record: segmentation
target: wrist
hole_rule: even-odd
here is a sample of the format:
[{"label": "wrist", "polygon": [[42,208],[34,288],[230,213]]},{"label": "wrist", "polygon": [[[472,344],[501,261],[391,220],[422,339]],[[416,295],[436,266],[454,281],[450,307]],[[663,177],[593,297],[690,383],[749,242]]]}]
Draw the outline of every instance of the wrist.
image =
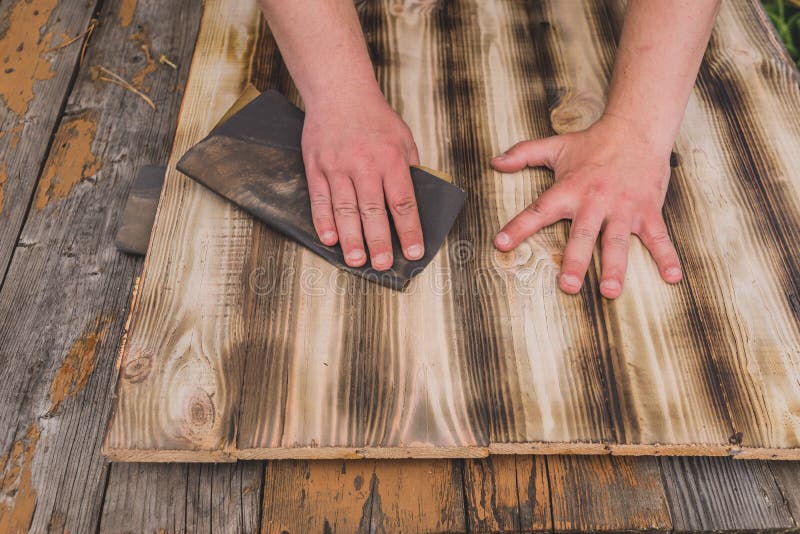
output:
[{"label": "wrist", "polygon": [[365,78],[344,80],[340,83],[327,84],[323,89],[301,91],[306,113],[331,112],[329,111],[345,112],[375,105],[388,105],[374,77],[370,76]]},{"label": "wrist", "polygon": [[609,131],[610,135],[622,137],[626,142],[638,144],[654,154],[668,157],[672,151],[677,133],[673,133],[669,128],[664,128],[662,123],[658,121],[646,122],[616,111],[606,109],[602,115],[593,126]]}]

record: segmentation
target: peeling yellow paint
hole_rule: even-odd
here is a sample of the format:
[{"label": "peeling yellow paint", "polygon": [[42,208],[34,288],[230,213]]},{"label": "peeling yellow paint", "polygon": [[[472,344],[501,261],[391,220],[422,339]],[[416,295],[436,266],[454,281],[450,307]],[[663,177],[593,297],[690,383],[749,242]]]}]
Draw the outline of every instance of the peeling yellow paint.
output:
[{"label": "peeling yellow paint", "polygon": [[30,103],[34,97],[34,88],[35,82],[49,79],[55,76],[56,71],[52,69],[49,59],[43,56],[50,48],[52,33],[40,35],[59,0],[18,0],[14,7],[10,9],[0,22],[0,27],[7,27],[0,40],[0,97],[8,108],[18,116],[24,116],[28,111]]},{"label": "peeling yellow paint", "polygon": [[118,18],[120,26],[124,28],[128,27],[131,23],[136,9],[137,4],[137,0],[121,0],[120,6],[118,14]]},{"label": "peeling yellow paint", "polygon": [[90,149],[96,133],[96,121],[90,111],[80,115],[66,120],[59,128],[39,186],[35,206],[36,210],[41,210],[51,201],[66,197],[77,183],[97,173],[102,166]]},{"label": "peeling yellow paint", "polygon": [[11,136],[9,140],[9,146],[11,150],[16,150],[20,140],[21,134],[25,123],[20,122],[10,130]]},{"label": "peeling yellow paint", "polygon": [[25,436],[14,443],[11,448],[0,460],[0,533],[9,534],[28,532],[32,521],[36,505],[36,491],[33,487],[31,479],[31,468],[40,433],[35,422],[29,428]]},{"label": "peeling yellow paint", "polygon": [[158,66],[151,54],[149,40],[147,36],[144,32],[138,32],[130,36],[130,39],[136,41],[144,52],[145,54],[145,65],[132,76],[131,81],[136,88],[148,94],[150,87],[145,87],[144,84],[147,76],[148,76],[157,70]]},{"label": "peeling yellow paint", "polygon": [[87,332],[76,340],[65,357],[60,368],[51,384],[50,395],[52,404],[50,409],[52,413],[65,398],[73,396],[80,392],[85,386],[94,368],[96,352],[99,344],[105,337],[111,324],[111,317],[99,317],[90,327]]}]

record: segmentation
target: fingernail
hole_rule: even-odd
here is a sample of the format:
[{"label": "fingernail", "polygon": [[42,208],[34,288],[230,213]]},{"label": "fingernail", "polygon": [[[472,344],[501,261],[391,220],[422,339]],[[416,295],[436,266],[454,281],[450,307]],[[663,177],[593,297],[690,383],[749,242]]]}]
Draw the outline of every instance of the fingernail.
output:
[{"label": "fingernail", "polygon": [[406,250],[406,254],[408,258],[413,259],[417,259],[423,256],[423,250],[421,245],[415,244],[409,246]]},{"label": "fingernail", "polygon": [[372,263],[377,266],[381,266],[389,264],[391,260],[391,255],[387,253],[381,253],[373,257]]},{"label": "fingernail", "polygon": [[501,232],[496,235],[495,239],[495,243],[498,245],[502,246],[506,246],[510,244],[511,240],[509,236],[504,232]]},{"label": "fingernail", "polygon": [[365,258],[365,254],[363,250],[357,249],[347,254],[346,259],[353,263],[357,263],[363,261]]},{"label": "fingernail", "polygon": [[665,275],[670,278],[676,278],[680,276],[681,272],[680,268],[676,267],[670,267],[665,271]]},{"label": "fingernail", "polygon": [[615,291],[619,290],[620,286],[619,282],[617,280],[609,279],[610,280],[605,280],[601,282],[601,288],[610,291]]},{"label": "fingernail", "polygon": [[570,287],[578,287],[580,284],[580,280],[576,276],[569,274],[562,274],[561,279],[564,284]]},{"label": "fingernail", "polygon": [[508,157],[507,154],[504,153],[494,157],[493,160],[504,160]]},{"label": "fingernail", "polygon": [[336,236],[335,232],[331,231],[327,231],[322,234],[322,241],[325,243],[330,243],[336,240]]}]

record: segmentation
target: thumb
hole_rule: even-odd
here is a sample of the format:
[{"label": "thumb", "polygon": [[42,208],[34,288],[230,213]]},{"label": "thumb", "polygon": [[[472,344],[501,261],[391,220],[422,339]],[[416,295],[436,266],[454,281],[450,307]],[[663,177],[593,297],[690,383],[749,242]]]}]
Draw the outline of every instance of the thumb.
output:
[{"label": "thumb", "polygon": [[556,158],[561,141],[558,136],[554,136],[537,140],[531,140],[519,142],[502,154],[492,159],[491,164],[495,169],[501,172],[515,172],[523,169],[528,166],[532,167],[545,166],[552,169]]}]

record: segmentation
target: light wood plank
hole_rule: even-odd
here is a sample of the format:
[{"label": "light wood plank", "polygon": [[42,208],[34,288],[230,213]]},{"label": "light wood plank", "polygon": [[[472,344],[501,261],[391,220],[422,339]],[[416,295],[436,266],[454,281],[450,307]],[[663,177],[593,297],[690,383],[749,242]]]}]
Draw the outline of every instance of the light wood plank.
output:
[{"label": "light wood plank", "polygon": [[[243,366],[240,360],[243,337],[241,311],[242,287],[229,282],[241,275],[252,230],[252,220],[211,192],[178,173],[174,167],[177,157],[203,137],[246,88],[260,17],[256,2],[216,2],[206,2],[188,86],[164,186],[163,198],[174,198],[187,212],[176,213],[160,205],[154,225],[154,231],[127,342],[121,357],[117,407],[104,448],[105,455],[117,459],[155,459],[150,452],[164,460],[176,460],[181,454],[162,454],[158,450],[193,450],[192,455],[211,460],[230,460],[229,449],[235,442],[236,418]],[[146,265],[161,258],[174,258],[164,277]],[[151,329],[167,326],[170,336],[153,338],[147,335]],[[142,401],[153,409],[140,410]],[[222,266],[217,258],[230,258]],[[206,296],[198,291],[201,287],[209,291]]]},{"label": "light wood plank", "polygon": [[712,138],[719,158],[718,165],[729,178],[726,184],[715,184],[718,219],[726,224],[715,234],[720,243],[718,276],[703,283],[717,304],[703,310],[702,324],[710,339],[715,361],[741,448],[736,457],[799,459],[800,431],[800,351],[800,310],[798,303],[800,260],[797,237],[800,233],[800,182],[796,164],[800,126],[796,112],[800,97],[794,64],[787,63],[772,39],[758,2],[740,2],[723,5],[698,82],[697,95],[713,126]]}]

